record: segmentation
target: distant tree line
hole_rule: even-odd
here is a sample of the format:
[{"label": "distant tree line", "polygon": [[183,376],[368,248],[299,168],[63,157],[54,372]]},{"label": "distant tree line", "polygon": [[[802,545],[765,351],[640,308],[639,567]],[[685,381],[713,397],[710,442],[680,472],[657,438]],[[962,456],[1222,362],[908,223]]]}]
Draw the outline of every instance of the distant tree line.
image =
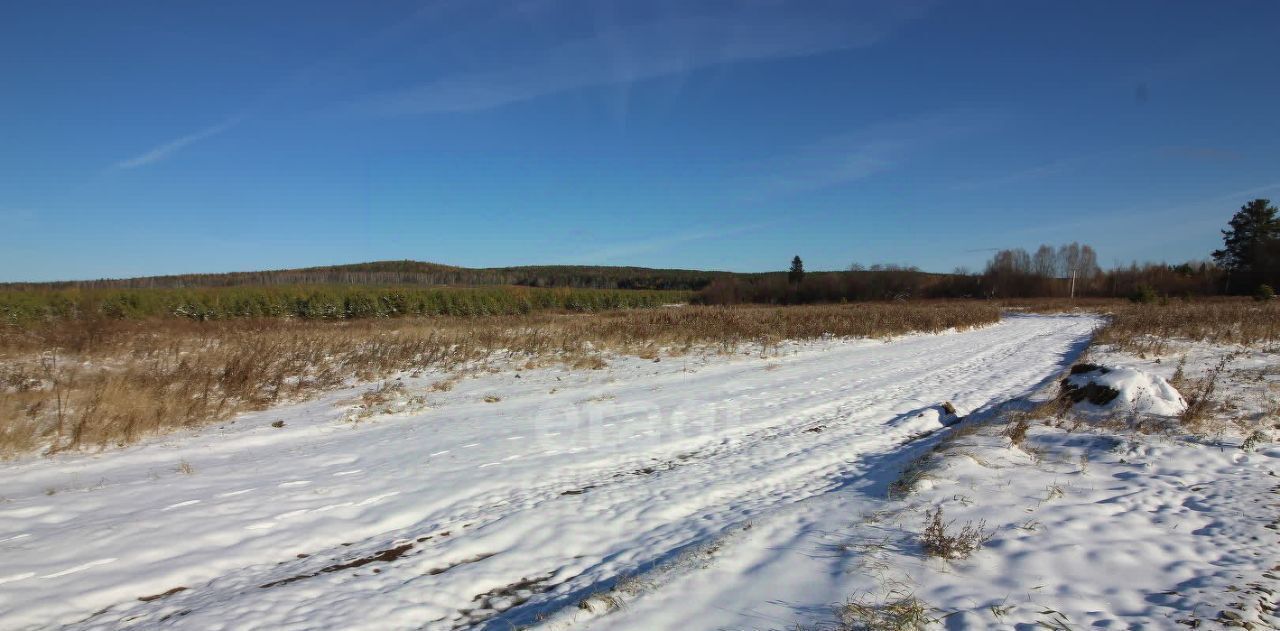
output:
[{"label": "distant tree line", "polygon": [[952,297],[977,296],[978,288],[969,277],[930,273],[906,269],[889,269],[834,272],[796,272],[793,265],[792,271],[749,275],[730,275],[714,278],[708,286],[695,294],[694,301],[701,304],[800,304],[913,298],[920,297]]},{"label": "distant tree line", "polygon": [[1222,294],[1269,296],[1280,281],[1280,216],[1269,200],[1258,199],[1245,204],[1222,232],[1225,247],[1212,253],[1212,260],[1178,263],[1133,263],[1103,271],[1099,265],[1095,250],[1089,245],[1071,243],[1058,246],[1042,245],[1032,253],[1020,248],[998,250],[979,273],[960,268],[949,274],[926,273],[913,266],[887,264],[851,265],[846,272],[805,272],[799,256],[794,258],[789,272],[748,276],[728,275],[717,277],[695,295],[695,301],[707,304],[763,303],[788,304],[917,298],[1125,297],[1132,298],[1213,296]]},{"label": "distant tree line", "polygon": [[799,282],[792,282],[790,272],[716,278],[705,288],[695,294],[694,301],[703,304],[799,304],[924,298],[999,298],[1066,297],[1073,295],[1080,297],[1130,297],[1143,292],[1172,297],[1208,296],[1221,293],[1224,271],[1210,261],[1172,265],[1156,263],[1135,264],[1106,271],[1099,269],[1088,246],[1070,245],[1057,248],[1041,246],[1037,253],[1067,251],[1077,248],[1083,255],[1079,259],[1071,258],[1080,267],[1047,265],[1047,256],[1038,257],[1020,249],[997,251],[981,273],[958,269],[950,274],[929,273],[905,266],[878,265],[841,272],[807,272]]},{"label": "distant tree line", "polygon": [[[271,287],[292,291],[311,286],[427,288],[493,286],[614,290],[656,290],[695,292],[693,301],[705,304],[785,304],[919,298],[1133,297],[1184,297],[1229,294],[1265,294],[1280,281],[1280,218],[1269,200],[1257,199],[1242,206],[1222,232],[1225,247],[1212,253],[1212,260],[1179,263],[1135,263],[1102,271],[1093,248],[1076,242],[1058,246],[1042,245],[1032,253],[1020,248],[998,250],[979,273],[960,268],[949,274],[923,272],[914,266],[893,264],[850,265],[846,272],[807,272],[798,254],[787,271],[756,273],[594,266],[529,266],[494,268],[465,268],[418,261],[388,261],[274,271],[179,275],[84,281],[0,284],[0,292],[67,290],[148,289],[192,290],[202,288]],[[433,306],[423,312],[437,312]]]},{"label": "distant tree line", "polygon": [[1056,248],[1050,245],[1041,245],[1033,255],[1020,248],[1000,250],[991,258],[982,274],[982,293],[989,297],[1040,297],[1082,295],[1096,295],[1096,288],[1092,283],[1103,274],[1098,265],[1096,253],[1092,247],[1073,242]]}]

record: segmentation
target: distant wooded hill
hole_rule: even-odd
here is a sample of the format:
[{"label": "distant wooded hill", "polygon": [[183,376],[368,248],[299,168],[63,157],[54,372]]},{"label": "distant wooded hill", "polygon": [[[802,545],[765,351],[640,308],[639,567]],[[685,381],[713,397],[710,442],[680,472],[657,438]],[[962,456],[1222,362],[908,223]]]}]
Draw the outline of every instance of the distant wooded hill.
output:
[{"label": "distant wooded hill", "polygon": [[894,268],[833,272],[809,272],[801,285],[792,285],[785,271],[758,273],[628,267],[550,265],[491,268],[466,268],[427,262],[403,260],[267,271],[177,275],[39,283],[0,283],[0,290],[12,291],[170,289],[210,289],[240,287],[304,288],[309,287],[468,287],[521,286],[539,288],[622,290],[653,290],[697,292],[693,300],[704,304],[826,302],[907,297],[956,297],[982,294],[975,277],[927,273],[912,269]]},{"label": "distant wooded hill", "polygon": [[154,276],[136,278],[0,284],[5,289],[62,289],[191,288],[248,286],[313,285],[464,286],[516,285],[520,286],[613,289],[701,290],[718,277],[756,277],[761,275],[710,271],[624,267],[551,265],[490,268],[467,268],[420,261],[402,260],[266,271]]}]

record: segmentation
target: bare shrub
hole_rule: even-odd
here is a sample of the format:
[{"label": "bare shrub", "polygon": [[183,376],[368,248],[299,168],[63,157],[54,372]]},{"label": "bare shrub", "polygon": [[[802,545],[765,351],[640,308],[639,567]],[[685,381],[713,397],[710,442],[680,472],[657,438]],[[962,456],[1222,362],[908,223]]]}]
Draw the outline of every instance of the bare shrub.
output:
[{"label": "bare shrub", "polygon": [[1264,444],[1268,441],[1268,437],[1266,433],[1261,430],[1255,430],[1247,436],[1240,446],[1240,449],[1244,451],[1254,451],[1259,445]]},{"label": "bare shrub", "polygon": [[922,548],[926,556],[948,559],[965,559],[985,544],[994,535],[985,531],[985,520],[975,525],[971,522],[967,523],[956,533],[949,532],[953,522],[944,522],[943,511],[941,507],[937,507],[927,512],[925,528],[920,537]]},{"label": "bare shrub", "polygon": [[1186,356],[1184,355],[1179,360],[1174,372],[1169,379],[1169,383],[1180,392],[1184,390],[1186,383],[1185,367],[1186,365]]},{"label": "bare shrub", "polygon": [[1214,397],[1218,382],[1231,357],[1223,357],[1207,374],[1191,392],[1184,395],[1187,401],[1186,407],[1179,417],[1179,421],[1183,427],[1195,433],[1202,434],[1208,430],[1215,405]]}]

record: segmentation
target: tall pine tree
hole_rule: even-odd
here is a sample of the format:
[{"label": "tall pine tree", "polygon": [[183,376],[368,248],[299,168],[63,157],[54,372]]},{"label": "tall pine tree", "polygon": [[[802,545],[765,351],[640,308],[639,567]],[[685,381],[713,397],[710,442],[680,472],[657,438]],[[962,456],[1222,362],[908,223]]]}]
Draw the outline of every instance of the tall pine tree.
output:
[{"label": "tall pine tree", "polygon": [[1275,257],[1280,251],[1280,220],[1277,216],[1277,209],[1266,199],[1256,199],[1241,207],[1229,222],[1229,229],[1223,230],[1224,248],[1213,252],[1213,259],[1229,272],[1227,292],[1252,291],[1259,283],[1272,282],[1280,261]]},{"label": "tall pine tree", "polygon": [[799,285],[803,279],[805,273],[802,260],[797,254],[793,259],[791,265],[788,275],[789,282],[793,285]]}]

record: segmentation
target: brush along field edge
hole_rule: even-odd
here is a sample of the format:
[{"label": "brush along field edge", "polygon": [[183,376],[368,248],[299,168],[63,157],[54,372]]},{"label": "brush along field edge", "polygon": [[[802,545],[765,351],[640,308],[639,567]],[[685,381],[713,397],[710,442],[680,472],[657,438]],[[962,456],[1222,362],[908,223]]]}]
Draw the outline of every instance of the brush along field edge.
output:
[{"label": "brush along field edge", "polygon": [[908,333],[962,330],[999,321],[997,306],[977,303],[927,302],[923,303],[796,307],[680,307],[584,314],[533,314],[524,316],[408,318],[333,323],[271,319],[197,322],[178,319],[137,321],[106,320],[64,321],[33,329],[0,329],[0,457],[126,445],[151,435],[225,421],[237,413],[305,400],[339,387],[403,372],[471,368],[486,362],[501,366],[554,363],[600,368],[603,353],[628,354],[652,359],[709,347],[726,352],[774,345],[782,341],[835,337],[886,337]]}]

